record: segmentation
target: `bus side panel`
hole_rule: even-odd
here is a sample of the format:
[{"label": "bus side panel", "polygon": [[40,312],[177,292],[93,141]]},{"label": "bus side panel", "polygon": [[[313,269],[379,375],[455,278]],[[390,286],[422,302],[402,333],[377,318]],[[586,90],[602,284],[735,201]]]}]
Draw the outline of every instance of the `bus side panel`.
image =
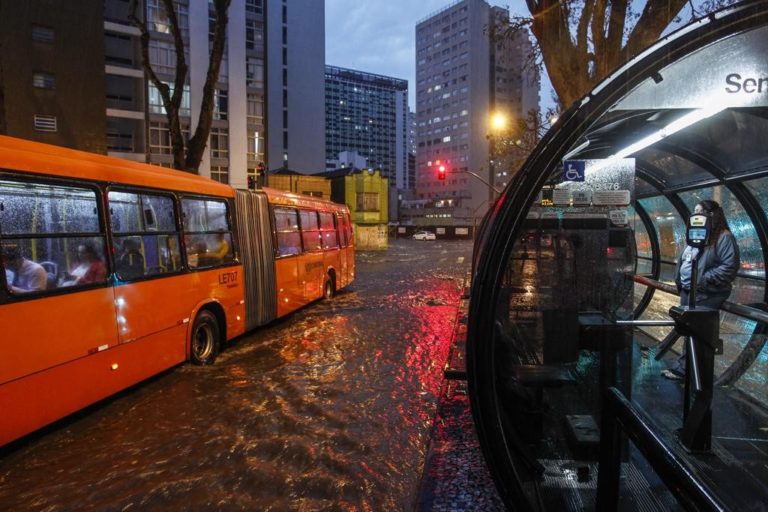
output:
[{"label": "bus side panel", "polygon": [[5,444],[130,386],[184,361],[187,353],[179,348],[177,340],[185,336],[186,326],[181,325],[152,338],[125,344],[42,371],[0,386],[0,408],[3,412],[3,420],[0,424],[0,446]]},{"label": "bus side panel", "polygon": [[[139,282],[115,288],[115,298],[121,341],[126,342],[147,337],[153,337],[177,326],[195,321],[190,316],[200,302],[201,298],[211,298],[220,303],[225,311],[226,319],[227,339],[244,333],[243,279],[241,266],[229,266],[176,276]],[[178,347],[186,352],[188,342],[187,333],[181,332],[176,342]]]},{"label": "bus side panel", "polygon": [[299,281],[299,266],[300,256],[295,256],[291,257],[276,259],[274,263],[276,276],[277,300],[277,316],[281,317],[299,308],[305,304],[302,287]]},{"label": "bus side panel", "polygon": [[299,276],[302,287],[303,297],[303,304],[307,304],[312,301],[320,298],[323,294],[323,287],[325,279],[324,252],[317,251],[305,253],[299,257]]},{"label": "bus side panel", "polygon": [[345,286],[347,286],[353,282],[355,277],[355,251],[354,246],[350,244],[348,247],[343,249],[342,252],[343,252],[342,256],[346,261],[346,281]]},{"label": "bus side panel", "polygon": [[3,356],[0,360],[0,384],[79,358],[118,344],[113,292],[111,286],[37,299],[27,300],[3,305],[0,309],[0,324],[2,330]]},{"label": "bus side panel", "polygon": [[336,248],[334,249],[330,249],[324,252],[323,262],[323,266],[325,274],[329,274],[332,269],[335,274],[335,286],[337,290],[342,288],[344,286],[343,265],[341,258],[341,249]]}]

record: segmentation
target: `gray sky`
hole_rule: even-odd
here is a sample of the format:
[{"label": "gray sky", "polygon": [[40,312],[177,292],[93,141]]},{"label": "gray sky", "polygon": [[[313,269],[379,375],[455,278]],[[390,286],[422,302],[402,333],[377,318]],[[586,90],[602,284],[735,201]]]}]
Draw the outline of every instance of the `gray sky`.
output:
[{"label": "gray sky", "polygon": [[[326,31],[326,64],[409,80],[409,104],[413,110],[415,103],[415,27],[418,22],[452,3],[452,0],[325,0]],[[523,14],[522,7],[515,9],[515,5],[522,5],[522,0],[500,1],[490,0],[491,5],[509,5],[514,14]]]}]

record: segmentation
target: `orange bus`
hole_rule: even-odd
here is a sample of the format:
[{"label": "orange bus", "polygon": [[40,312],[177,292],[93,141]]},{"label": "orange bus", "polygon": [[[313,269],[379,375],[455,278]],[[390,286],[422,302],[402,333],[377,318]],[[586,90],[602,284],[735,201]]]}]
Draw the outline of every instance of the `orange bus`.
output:
[{"label": "orange bus", "polygon": [[222,343],[323,297],[329,298],[355,278],[353,233],[347,207],[316,198],[267,189],[255,191],[241,190],[184,172],[0,136],[0,322],[3,356],[0,360],[0,445],[6,444],[101,399],[186,360],[198,364],[212,364]]}]

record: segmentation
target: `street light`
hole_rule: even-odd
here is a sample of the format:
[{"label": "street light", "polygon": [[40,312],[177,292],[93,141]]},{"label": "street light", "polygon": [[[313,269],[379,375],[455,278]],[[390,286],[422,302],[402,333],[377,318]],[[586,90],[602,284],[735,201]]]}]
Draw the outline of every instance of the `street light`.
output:
[{"label": "street light", "polygon": [[[495,137],[502,133],[506,129],[508,120],[506,115],[503,112],[497,111],[492,113],[490,118],[488,138],[489,143],[488,148],[488,180],[490,183],[494,183],[494,167]],[[491,185],[489,189],[489,196],[488,198],[489,204],[492,204],[494,199],[494,189]]]},{"label": "street light", "polygon": [[505,129],[507,124],[507,117],[503,113],[499,112],[494,112],[491,117],[491,121],[490,125],[493,131],[499,132]]}]

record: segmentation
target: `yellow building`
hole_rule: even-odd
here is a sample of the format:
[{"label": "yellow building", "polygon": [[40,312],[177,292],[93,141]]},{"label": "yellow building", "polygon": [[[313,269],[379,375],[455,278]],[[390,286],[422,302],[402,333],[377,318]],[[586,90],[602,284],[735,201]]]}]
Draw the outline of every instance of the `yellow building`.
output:
[{"label": "yellow building", "polygon": [[388,178],[382,177],[380,170],[367,170],[341,169],[323,174],[330,178],[332,190],[331,199],[336,202],[346,204],[350,210],[354,227],[356,248],[360,250],[384,250],[388,248],[387,228],[388,224],[388,198],[389,182]]}]

